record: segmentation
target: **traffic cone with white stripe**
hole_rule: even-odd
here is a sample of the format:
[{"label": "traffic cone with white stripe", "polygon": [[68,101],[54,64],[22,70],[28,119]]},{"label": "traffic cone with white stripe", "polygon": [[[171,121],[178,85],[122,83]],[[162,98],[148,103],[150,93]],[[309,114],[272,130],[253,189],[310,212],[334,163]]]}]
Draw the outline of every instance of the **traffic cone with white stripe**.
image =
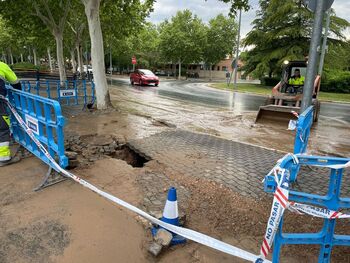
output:
[{"label": "traffic cone with white stripe", "polygon": [[[177,195],[176,188],[172,187],[168,190],[168,195],[167,199],[162,216],[160,220],[166,223],[171,224],[177,226],[179,226],[179,215],[178,210]],[[173,233],[169,231],[172,235],[173,237],[171,241],[171,245],[181,244],[186,242],[185,238]],[[156,226],[152,228],[152,235],[155,236],[160,228],[162,227]]]},{"label": "traffic cone with white stripe", "polygon": [[174,225],[179,226],[178,206],[177,200],[177,196],[176,189],[173,187],[169,189],[168,196],[163,212],[163,217],[162,215],[161,221]]}]

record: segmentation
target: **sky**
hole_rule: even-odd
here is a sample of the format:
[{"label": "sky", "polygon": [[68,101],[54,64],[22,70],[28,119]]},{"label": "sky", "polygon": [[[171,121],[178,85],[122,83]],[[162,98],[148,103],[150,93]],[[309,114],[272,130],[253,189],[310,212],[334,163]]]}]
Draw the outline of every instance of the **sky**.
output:
[{"label": "sky", "polygon": [[[154,6],[154,12],[150,16],[149,21],[157,24],[158,23],[170,18],[175,15],[177,11],[181,10],[188,9],[199,17],[205,22],[207,22],[212,18],[221,13],[228,14],[230,6],[217,0],[171,0],[157,0]],[[241,34],[243,38],[252,28],[251,24],[255,17],[257,11],[259,7],[258,0],[249,0],[249,2],[252,7],[249,12],[244,12],[242,16],[242,29]],[[337,15],[338,16],[347,20],[350,21],[350,0],[335,0],[333,6]],[[347,32],[346,35],[350,37],[350,32]]]}]

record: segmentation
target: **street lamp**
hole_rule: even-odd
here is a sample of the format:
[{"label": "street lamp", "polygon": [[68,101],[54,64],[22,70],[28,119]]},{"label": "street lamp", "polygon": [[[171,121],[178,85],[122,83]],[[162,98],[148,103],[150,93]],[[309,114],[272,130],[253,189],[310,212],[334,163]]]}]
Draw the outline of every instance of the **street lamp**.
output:
[{"label": "street lamp", "polygon": [[234,68],[234,90],[238,89],[237,88],[237,82],[238,66],[239,52],[240,44],[240,40],[241,22],[242,11],[240,8],[239,12],[239,16],[238,31],[237,39],[236,56]]},{"label": "street lamp", "polygon": [[318,52],[318,48],[320,44],[321,40],[322,30],[322,25],[324,14],[324,12],[328,10],[333,4],[334,0],[304,0],[305,4],[311,11],[315,12],[314,22],[312,36],[310,44],[309,53],[308,57],[309,57],[306,76],[304,88],[304,93],[301,105],[300,113],[304,112],[312,103],[312,99],[314,87],[314,81],[316,74],[317,68]]}]

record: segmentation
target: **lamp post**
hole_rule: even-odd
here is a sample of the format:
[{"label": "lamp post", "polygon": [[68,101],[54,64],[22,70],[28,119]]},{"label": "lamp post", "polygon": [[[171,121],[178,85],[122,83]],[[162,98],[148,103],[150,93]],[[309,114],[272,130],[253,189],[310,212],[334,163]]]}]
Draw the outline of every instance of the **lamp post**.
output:
[{"label": "lamp post", "polygon": [[320,60],[318,72],[319,75],[322,76],[323,69],[325,56],[326,51],[327,47],[327,40],[329,32],[330,22],[331,11],[329,10],[328,9],[327,14],[326,25],[324,34],[322,48]]},{"label": "lamp post", "polygon": [[238,89],[237,88],[237,82],[238,66],[239,52],[240,44],[240,40],[241,22],[242,11],[240,8],[239,12],[239,16],[238,31],[237,40],[236,55],[234,69],[234,90]]},{"label": "lamp post", "polygon": [[309,58],[305,82],[304,93],[301,105],[301,113],[305,111],[312,103],[312,99],[314,87],[314,81],[316,74],[318,57],[318,53],[317,49],[319,48],[322,31],[322,25],[324,13],[324,0],[318,0],[316,4],[316,9],[313,28],[312,36],[310,44],[309,53]]}]

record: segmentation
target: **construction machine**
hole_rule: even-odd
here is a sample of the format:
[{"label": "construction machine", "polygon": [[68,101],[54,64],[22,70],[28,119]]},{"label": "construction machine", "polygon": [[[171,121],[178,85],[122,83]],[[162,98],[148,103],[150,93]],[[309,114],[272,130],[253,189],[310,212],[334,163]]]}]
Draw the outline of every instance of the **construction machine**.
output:
[{"label": "construction machine", "polygon": [[[292,112],[300,113],[301,102],[303,98],[304,84],[298,85],[292,84],[293,73],[299,69],[302,77],[306,75],[307,61],[285,61],[283,64],[282,79],[272,90],[272,95],[267,98],[265,105],[260,107],[256,118],[256,122],[275,121],[284,123],[288,123],[289,120],[296,119],[296,116]],[[320,110],[320,103],[318,99],[320,88],[320,77],[318,74],[315,78],[314,83],[312,104],[314,107],[314,112],[313,121],[317,123]]]}]

